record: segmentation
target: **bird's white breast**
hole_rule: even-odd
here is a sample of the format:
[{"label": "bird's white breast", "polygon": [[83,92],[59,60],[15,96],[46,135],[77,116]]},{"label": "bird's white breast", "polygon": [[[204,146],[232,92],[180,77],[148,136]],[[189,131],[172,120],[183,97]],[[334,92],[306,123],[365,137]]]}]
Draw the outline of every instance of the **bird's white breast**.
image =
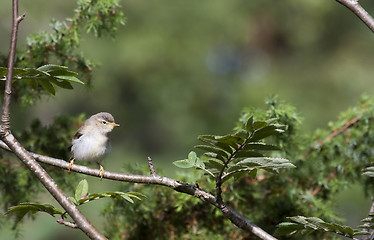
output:
[{"label": "bird's white breast", "polygon": [[73,157],[78,160],[87,161],[97,161],[97,162],[101,161],[110,150],[110,143],[108,139],[105,135],[99,134],[94,134],[86,133],[79,137],[80,138],[72,140],[72,149]]}]

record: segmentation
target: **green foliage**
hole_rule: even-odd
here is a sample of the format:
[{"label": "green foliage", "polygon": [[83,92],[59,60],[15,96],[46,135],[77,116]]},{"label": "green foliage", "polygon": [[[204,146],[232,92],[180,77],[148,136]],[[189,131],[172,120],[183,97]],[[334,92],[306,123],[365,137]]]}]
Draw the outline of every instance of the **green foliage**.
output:
[{"label": "green foliage", "polygon": [[89,202],[95,200],[103,198],[122,199],[123,199],[131,203],[134,203],[134,199],[140,200],[145,197],[143,194],[135,192],[126,192],[128,193],[120,192],[112,192],[92,193],[88,194],[88,183],[85,179],[81,181],[80,182],[77,187],[75,192],[75,196],[69,198],[77,205],[81,205]]},{"label": "green foliage", "polygon": [[26,202],[24,203],[20,203],[19,205],[8,208],[10,209],[5,213],[6,215],[13,214],[17,214],[17,221],[21,221],[24,216],[29,213],[34,214],[40,212],[44,212],[50,214],[53,218],[55,214],[56,215],[63,215],[64,211],[61,210],[56,208],[49,204],[42,204],[30,202]]},{"label": "green foliage", "polygon": [[308,235],[314,231],[330,232],[350,238],[354,238],[354,236],[363,235],[370,235],[369,233],[361,230],[353,229],[349,226],[333,223],[328,223],[319,218],[313,217],[295,216],[297,217],[287,217],[294,222],[285,222],[278,225],[278,228],[274,235],[279,236],[285,235],[289,236],[294,235],[304,236]]},{"label": "green foliage", "polygon": [[[134,199],[140,200],[145,197],[143,194],[135,192],[126,192],[128,193],[120,192],[112,192],[92,193],[88,194],[88,183],[86,179],[82,179],[78,184],[76,188],[74,197],[68,197],[78,206],[79,206],[95,200],[103,198],[122,199],[126,200],[127,202],[134,203]],[[62,210],[56,208],[49,204],[41,204],[33,202],[27,202],[21,203],[19,205],[11,207],[8,210],[5,214],[7,215],[12,214],[17,214],[16,223],[20,222],[26,214],[30,213],[33,214],[40,212],[44,212],[50,214],[53,218],[55,214],[56,215],[61,215],[62,218],[65,218],[65,212]]]},{"label": "green foliage", "polygon": [[[27,105],[32,104],[36,99],[41,97],[44,93],[55,94],[55,90],[54,85],[68,89],[72,89],[71,82],[80,83],[90,83],[92,70],[95,65],[91,60],[82,55],[82,53],[77,51],[82,37],[81,33],[83,28],[87,33],[93,33],[95,37],[100,37],[103,35],[108,35],[114,37],[120,25],[124,25],[124,17],[119,5],[118,0],[96,0],[92,1],[78,1],[78,5],[74,12],[74,16],[63,21],[53,20],[50,25],[53,31],[45,31],[35,34],[30,35],[27,39],[27,43],[26,50],[17,52],[15,65],[19,68],[15,70],[16,79],[25,79],[25,81],[18,81],[13,84],[14,88],[12,97]],[[6,74],[4,66],[0,70],[0,78]],[[83,82],[76,78],[77,74],[78,71]],[[5,62],[5,56],[0,62]],[[68,67],[74,71],[67,70]]]},{"label": "green foliage", "polygon": [[[69,89],[74,89],[70,82],[85,84],[77,78],[78,73],[69,71],[67,67],[50,64],[39,67],[38,69],[28,68],[23,69],[19,68],[14,68],[13,78],[17,80],[24,80],[30,85],[31,89],[35,91],[40,86],[45,90],[51,94],[55,96],[55,89],[52,84],[62,88]],[[7,68],[0,67],[0,77],[5,78],[7,73]]]},{"label": "green foliage", "polygon": [[[206,203],[194,197],[184,194],[176,194],[173,190],[156,186],[124,183],[118,187],[118,191],[134,191],[141,192],[149,197],[141,202],[137,201],[133,204],[129,205],[123,200],[119,200],[112,203],[108,203],[104,211],[105,221],[105,236],[110,239],[116,240],[123,239],[129,240],[142,239],[153,239],[157,240],[170,239],[170,235],[175,239],[215,239],[219,240],[230,239],[237,239],[239,240],[250,239],[250,233],[246,233],[237,228],[233,227],[231,223],[224,218],[218,209],[213,208]],[[190,171],[189,176],[177,178],[184,182],[194,179],[199,180],[199,185],[203,187],[208,183],[206,178],[202,176],[203,171]],[[136,166],[136,164],[129,164],[124,171],[136,174],[149,174],[149,169],[145,166]],[[156,169],[159,175],[163,175],[162,169]]]},{"label": "green foliage", "polygon": [[198,145],[194,147],[206,151],[201,158],[197,157],[195,152],[190,152],[187,159],[174,162],[177,167],[186,168],[195,167],[203,170],[214,178],[224,182],[231,178],[237,180],[243,177],[247,174],[253,178],[256,177],[257,170],[263,170],[270,171],[277,174],[281,168],[291,168],[296,167],[286,159],[270,157],[266,157],[262,154],[267,151],[280,150],[276,145],[266,144],[263,140],[269,137],[283,132],[285,126],[272,123],[278,119],[270,119],[266,121],[254,121],[251,115],[246,121],[242,129],[233,134],[229,134],[224,136],[208,135],[202,135],[197,138],[207,145]]}]

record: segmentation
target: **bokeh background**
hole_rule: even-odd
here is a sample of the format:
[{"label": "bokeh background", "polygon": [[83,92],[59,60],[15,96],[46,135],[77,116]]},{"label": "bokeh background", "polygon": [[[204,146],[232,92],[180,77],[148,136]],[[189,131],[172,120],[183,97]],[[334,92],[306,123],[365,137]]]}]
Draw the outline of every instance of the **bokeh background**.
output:
[{"label": "bokeh background", "polygon": [[[98,40],[87,34],[81,43],[80,52],[100,65],[93,72],[93,83],[91,87],[77,86],[74,91],[59,89],[55,97],[43,97],[34,107],[13,105],[13,128],[20,130],[28,126],[33,118],[41,118],[44,124],[49,124],[56,115],[85,113],[89,116],[100,111],[110,111],[121,126],[112,133],[112,152],[105,164],[107,170],[116,170],[126,163],[146,163],[146,157],[151,155],[157,168],[162,168],[167,175],[172,176],[176,170],[170,162],[184,158],[197,142],[196,137],[200,134],[224,134],[231,131],[243,107],[251,106],[262,107],[267,96],[276,95],[281,99],[295,105],[304,119],[301,131],[305,134],[310,134],[317,128],[322,128],[335,119],[339,113],[356,104],[363,93],[370,95],[374,93],[374,71],[372,59],[374,55],[373,34],[353,13],[333,0],[291,0],[277,1],[265,0],[249,1],[241,0],[173,1],[153,0],[149,1],[121,0],[127,20],[115,39],[104,36]],[[76,1],[54,1],[30,0],[20,2],[20,12],[26,12],[27,16],[20,26],[18,49],[24,49],[27,35],[41,31],[50,31],[49,24],[51,19],[63,20],[72,15]],[[54,223],[49,216],[39,216],[37,222],[28,221],[24,227],[24,239],[55,239],[55,231],[71,231]],[[357,220],[367,213],[369,204],[361,189],[357,186],[354,199],[347,199],[353,195],[349,193],[336,207],[342,211],[342,216],[357,224]],[[0,53],[7,54],[9,45],[11,10],[11,1],[0,0]],[[90,186],[104,192],[105,183],[99,183],[95,178]],[[374,12],[374,1],[362,1],[363,6],[370,12]],[[12,239],[12,234],[1,228],[0,239]],[[96,217],[94,221],[100,223],[100,213],[88,213]],[[41,199],[53,201],[47,196],[41,196]],[[362,209],[350,208],[360,205]]]}]

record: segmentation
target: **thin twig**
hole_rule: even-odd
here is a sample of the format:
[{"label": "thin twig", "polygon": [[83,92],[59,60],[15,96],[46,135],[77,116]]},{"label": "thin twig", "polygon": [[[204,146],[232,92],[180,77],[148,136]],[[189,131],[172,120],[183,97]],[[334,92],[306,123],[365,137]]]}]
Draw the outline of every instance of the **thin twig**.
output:
[{"label": "thin twig", "polygon": [[[159,185],[168,187],[178,192],[184,193],[195,197],[207,202],[221,210],[225,217],[229,219],[233,224],[242,229],[252,233],[261,239],[266,240],[276,240],[276,239],[242,215],[222,201],[220,203],[215,196],[208,192],[195,186],[169,178],[156,175],[147,176],[145,175],[137,175],[106,171],[105,171],[102,178],[119,181],[135,183]],[[50,157],[33,153],[30,152],[30,155],[40,162],[67,170],[69,166],[69,162],[63,160]],[[99,169],[95,169],[80,165],[74,164],[71,168],[72,171],[91,176],[98,177]],[[0,148],[10,151],[8,146],[4,142],[0,141]]]},{"label": "thin twig", "polygon": [[74,229],[78,228],[77,224],[72,222],[66,221],[61,217],[61,219],[60,217],[57,221],[56,219],[56,222],[63,225]]},{"label": "thin twig", "polygon": [[357,123],[360,120],[361,116],[362,115],[358,116],[345,123],[344,126],[332,132],[332,133],[322,140],[318,140],[316,145],[309,149],[304,155],[303,159],[307,159],[310,155],[310,154],[319,149],[327,142],[331,140],[335,137],[344,132],[350,127]]},{"label": "thin twig", "polygon": [[359,4],[359,0],[336,0],[336,1],[345,6],[353,12],[356,16],[360,18],[370,30],[374,33],[374,18]]},{"label": "thin twig", "polygon": [[156,176],[156,174],[153,164],[151,157],[148,157],[148,163],[151,175],[154,176]]}]

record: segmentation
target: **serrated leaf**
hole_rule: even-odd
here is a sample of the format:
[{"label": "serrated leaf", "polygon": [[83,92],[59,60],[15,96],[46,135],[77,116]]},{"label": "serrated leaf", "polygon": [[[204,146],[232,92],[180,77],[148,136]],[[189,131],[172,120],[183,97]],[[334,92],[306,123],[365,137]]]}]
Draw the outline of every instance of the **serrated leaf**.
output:
[{"label": "serrated leaf", "polygon": [[364,169],[362,175],[370,177],[374,177],[374,167],[368,167]]},{"label": "serrated leaf", "polygon": [[60,81],[55,79],[50,79],[50,82],[62,88],[69,89],[73,89],[73,87],[70,82],[64,80]]},{"label": "serrated leaf", "polygon": [[224,165],[221,163],[217,161],[219,160],[210,159],[209,160],[206,164],[207,169],[208,168],[212,168],[218,170],[216,171],[221,171],[223,169]]},{"label": "serrated leaf", "polygon": [[255,131],[253,135],[250,139],[251,142],[255,142],[263,139],[272,135],[279,134],[277,133],[284,132],[276,127],[277,126],[272,125],[268,125],[270,126],[266,126]]},{"label": "serrated leaf", "polygon": [[81,199],[85,198],[87,196],[88,192],[88,183],[86,179],[84,179],[80,181],[77,186],[75,192],[75,198],[78,202]]},{"label": "serrated leaf", "polygon": [[247,158],[237,163],[238,165],[242,165],[254,168],[262,169],[267,170],[271,170],[276,171],[281,168],[292,168],[296,167],[296,166],[292,164],[289,160],[281,158],[261,157],[256,157],[252,158]]},{"label": "serrated leaf", "polygon": [[[241,145],[241,143],[245,141],[249,136],[249,132],[245,130],[243,130],[243,129],[239,131],[234,134],[234,139],[233,144],[237,145]],[[240,139],[235,139],[236,137]],[[242,139],[242,141],[238,140],[241,139]]]},{"label": "serrated leaf", "polygon": [[255,121],[253,124],[254,130],[256,130],[260,129],[269,125],[266,121]]},{"label": "serrated leaf", "polygon": [[292,235],[296,233],[298,231],[303,229],[305,228],[301,225],[296,223],[288,222],[284,222],[277,225],[277,228],[274,234],[275,236],[279,236]]},{"label": "serrated leaf", "polygon": [[44,65],[38,68],[37,69],[37,70],[45,72],[52,71],[61,70],[65,70],[69,68],[65,66],[56,65],[52,64],[46,64],[48,65]]},{"label": "serrated leaf", "polygon": [[55,95],[55,90],[52,84],[47,80],[43,79],[39,79],[38,82],[44,89],[53,95]]},{"label": "serrated leaf", "polygon": [[253,116],[252,116],[250,117],[249,117],[245,124],[245,126],[244,126],[247,131],[249,132],[253,132]]},{"label": "serrated leaf", "polygon": [[[351,227],[334,223],[330,223],[326,222],[319,218],[313,217],[296,216],[294,217],[287,217],[296,223],[298,227],[292,224],[288,223],[283,223],[279,225],[279,231],[288,234],[288,235],[297,233],[303,235],[309,234],[313,231],[319,231],[317,230],[333,232],[347,237],[352,236],[361,231],[356,229],[352,229]],[[290,225],[291,229],[287,229]]]},{"label": "serrated leaf", "polygon": [[227,172],[227,173],[223,175],[222,182],[224,182],[231,178],[232,177],[236,174],[240,172],[244,172],[244,176],[246,173],[246,171],[250,171],[251,170],[247,168],[249,167],[243,166],[235,165],[230,167],[229,167],[226,172]]},{"label": "serrated leaf", "polygon": [[[198,139],[203,142],[209,144],[227,152],[232,153],[233,151],[232,147],[236,147],[232,145],[232,141],[224,137],[221,137],[212,135],[200,135],[202,136],[198,136]],[[215,139],[218,137],[221,139],[219,140]],[[229,142],[230,143],[225,143],[225,142]],[[238,147],[237,145],[236,148]]]},{"label": "serrated leaf", "polygon": [[208,157],[210,159],[216,159],[222,162],[224,162],[228,159],[225,157],[212,152],[207,152],[203,154],[205,155],[204,156]]},{"label": "serrated leaf", "polygon": [[195,148],[201,149],[209,152],[216,153],[216,154],[221,156],[227,159],[228,155],[228,153],[226,151],[222,150],[219,148],[213,146],[205,145],[196,145]]},{"label": "serrated leaf", "polygon": [[85,84],[84,82],[80,81],[77,77],[73,76],[66,76],[61,75],[57,76],[54,76],[58,79],[64,80],[77,83],[81,84]]},{"label": "serrated leaf", "polygon": [[235,158],[246,158],[259,157],[263,157],[263,154],[259,153],[260,152],[250,151],[239,151],[235,154]]},{"label": "serrated leaf", "polygon": [[49,74],[52,76],[57,76],[55,77],[62,76],[78,76],[78,73],[71,71],[70,71],[66,69],[60,70],[62,69],[57,69],[59,70],[55,70],[49,71]]},{"label": "serrated leaf", "polygon": [[262,142],[253,142],[255,143],[250,143],[245,145],[243,148],[243,150],[257,150],[270,151],[279,150],[279,147],[274,145],[270,145]]}]

